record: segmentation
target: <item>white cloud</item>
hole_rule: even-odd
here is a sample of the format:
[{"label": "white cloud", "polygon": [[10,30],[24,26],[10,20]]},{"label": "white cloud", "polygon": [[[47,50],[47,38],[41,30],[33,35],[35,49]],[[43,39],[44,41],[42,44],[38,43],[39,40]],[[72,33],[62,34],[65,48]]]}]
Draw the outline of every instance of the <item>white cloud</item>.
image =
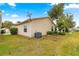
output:
[{"label": "white cloud", "polygon": [[65,4],[64,9],[75,8],[79,8],[79,4],[68,4],[70,5],[66,5]]},{"label": "white cloud", "polygon": [[45,15],[47,14],[47,11],[46,11],[42,14]]},{"label": "white cloud", "polygon": [[[65,4],[64,9],[75,8],[79,8],[79,4],[77,3],[78,4],[74,3],[72,4],[66,5]],[[50,6],[57,4],[56,5],[59,3],[50,3]]]},{"label": "white cloud", "polygon": [[6,11],[2,10],[2,14],[3,13]]},{"label": "white cloud", "polygon": [[1,22],[9,21],[13,22],[14,24],[18,21],[14,21],[13,19],[9,20],[11,19],[3,19],[3,21]]},{"label": "white cloud", "polygon": [[[9,5],[13,7],[15,7],[17,5],[13,2],[8,2],[8,6]],[[0,6],[2,6],[6,3],[0,3]]]},{"label": "white cloud", "polygon": [[7,4],[10,4],[8,5],[15,7],[17,5],[15,3],[11,2]]},{"label": "white cloud", "polygon": [[10,16],[13,17],[15,18],[20,16],[16,15],[18,14],[13,14],[13,15]]},{"label": "white cloud", "polygon": [[17,19],[9,18],[4,19],[6,18],[4,18],[2,22],[6,21],[10,21],[14,23],[16,23],[16,22],[21,20],[19,19],[15,18]]},{"label": "white cloud", "polygon": [[8,13],[4,15],[8,16],[10,14]]}]

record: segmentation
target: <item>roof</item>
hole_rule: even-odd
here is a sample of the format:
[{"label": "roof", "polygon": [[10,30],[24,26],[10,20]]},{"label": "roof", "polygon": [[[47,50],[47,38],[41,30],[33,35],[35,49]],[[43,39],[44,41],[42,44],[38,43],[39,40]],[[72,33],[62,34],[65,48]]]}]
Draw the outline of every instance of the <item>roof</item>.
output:
[{"label": "roof", "polygon": [[30,22],[35,21],[33,20],[45,19],[50,18],[48,17],[42,17],[40,18],[34,18],[30,20],[31,19],[28,19],[18,24],[14,24],[15,26],[19,25]]}]

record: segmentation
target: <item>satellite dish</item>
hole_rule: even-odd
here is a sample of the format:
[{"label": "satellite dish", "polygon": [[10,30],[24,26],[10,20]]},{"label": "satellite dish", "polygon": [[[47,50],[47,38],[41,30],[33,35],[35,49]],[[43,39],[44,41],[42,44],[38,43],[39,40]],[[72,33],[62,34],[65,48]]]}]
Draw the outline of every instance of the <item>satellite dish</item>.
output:
[{"label": "satellite dish", "polygon": [[28,12],[27,13],[27,18],[28,16],[31,21],[31,19],[32,13]]}]

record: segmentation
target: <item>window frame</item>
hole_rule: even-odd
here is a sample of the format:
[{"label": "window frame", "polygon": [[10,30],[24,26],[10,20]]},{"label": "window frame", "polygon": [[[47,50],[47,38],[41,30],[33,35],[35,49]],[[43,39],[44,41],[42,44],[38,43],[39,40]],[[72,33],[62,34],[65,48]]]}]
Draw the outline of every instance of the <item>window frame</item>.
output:
[{"label": "window frame", "polygon": [[24,27],[23,31],[26,32],[27,32],[27,25],[24,25]]}]

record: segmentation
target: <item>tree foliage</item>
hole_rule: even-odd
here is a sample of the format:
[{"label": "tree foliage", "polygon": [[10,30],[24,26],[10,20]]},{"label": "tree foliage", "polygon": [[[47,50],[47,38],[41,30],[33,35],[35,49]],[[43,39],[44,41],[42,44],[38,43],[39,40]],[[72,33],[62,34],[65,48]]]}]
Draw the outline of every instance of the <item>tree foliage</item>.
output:
[{"label": "tree foliage", "polygon": [[61,4],[54,5],[54,6],[50,11],[49,9],[48,14],[51,18],[58,19],[58,17],[62,15],[63,13],[64,7],[64,3],[59,3]]},{"label": "tree foliage", "polygon": [[68,31],[69,29],[74,27],[75,26],[75,22],[73,21],[73,17],[74,16],[70,15],[66,14],[68,15],[62,15],[59,19],[58,21],[57,19],[57,26],[60,32],[62,30]]},{"label": "tree foliage", "polygon": [[54,5],[54,7],[52,9],[48,11],[48,15],[51,19],[54,24],[54,20],[56,20],[55,28],[59,30],[59,31],[64,30],[69,30],[69,29],[74,27],[75,26],[75,22],[73,20],[73,15],[68,14],[64,14],[64,3],[60,3],[56,5]]},{"label": "tree foliage", "polygon": [[17,24],[20,24],[22,22],[18,21],[17,20]]},{"label": "tree foliage", "polygon": [[12,35],[16,35],[18,31],[18,29],[16,28],[11,28],[10,31]]},{"label": "tree foliage", "polygon": [[5,21],[4,23],[3,21],[2,27],[10,29],[13,24],[11,21]]}]

